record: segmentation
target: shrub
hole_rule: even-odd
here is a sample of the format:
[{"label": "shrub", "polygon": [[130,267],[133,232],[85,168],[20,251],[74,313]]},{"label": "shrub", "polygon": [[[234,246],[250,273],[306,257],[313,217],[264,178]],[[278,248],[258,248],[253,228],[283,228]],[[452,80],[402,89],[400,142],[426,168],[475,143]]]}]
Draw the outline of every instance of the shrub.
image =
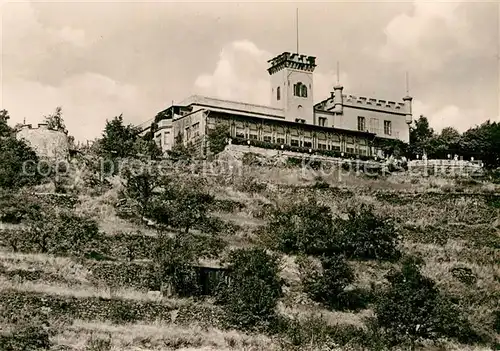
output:
[{"label": "shrub", "polygon": [[17,140],[15,136],[10,135],[6,137],[0,136],[0,163],[3,167],[0,167],[0,188],[16,188],[28,185],[38,184],[42,178],[36,168],[38,163],[38,158],[34,150],[23,140]]},{"label": "shrub", "polygon": [[493,312],[494,322],[494,330],[498,333],[500,333],[500,309]]},{"label": "shrub", "polygon": [[277,256],[269,254],[261,249],[240,249],[231,252],[228,260],[229,282],[221,284],[217,298],[218,303],[222,304],[226,313],[227,321],[231,326],[242,329],[267,328],[276,316],[276,306],[279,298],[282,294],[282,282],[278,275],[280,268],[280,262]]},{"label": "shrub", "polygon": [[111,334],[106,337],[108,338],[96,337],[92,334],[90,339],[87,341],[86,350],[89,351],[107,351],[111,350],[112,344]]},{"label": "shrub", "polygon": [[314,199],[311,198],[297,203],[292,201],[288,204],[271,212],[271,217],[265,233],[266,233],[265,239],[272,248],[287,253],[321,254],[329,251],[332,246],[332,239],[334,231],[334,225],[329,207],[320,205]]},{"label": "shrub", "polygon": [[459,267],[454,267],[450,269],[450,271],[454,277],[458,279],[461,282],[467,285],[471,285],[476,283],[477,279],[475,275],[471,269],[467,267],[463,267],[457,266]]},{"label": "shrub", "polygon": [[301,167],[305,162],[306,161],[302,158],[292,157],[287,157],[286,161],[286,165],[290,167]]},{"label": "shrub", "polygon": [[333,345],[333,341],[330,335],[331,333],[331,328],[325,319],[320,315],[307,316],[304,320],[300,320],[297,318],[291,318],[284,320],[284,324],[285,329],[283,332],[293,346],[300,346],[309,345],[318,347],[322,345],[329,344]]},{"label": "shrub", "polygon": [[46,213],[42,212],[36,219],[29,221],[29,236],[25,236],[37,250],[42,253],[51,253],[64,255],[73,254],[77,255],[82,254],[90,243],[98,237],[98,228],[97,224],[94,220],[81,216],[76,215],[68,211],[63,211],[59,213]]},{"label": "shrub", "polygon": [[258,180],[251,176],[246,175],[240,178],[237,180],[239,181],[234,184],[234,188],[238,191],[239,191],[252,194],[256,193],[260,193],[266,189],[267,188],[267,184],[262,182],[256,181]]},{"label": "shrub", "polygon": [[25,192],[18,192],[16,193],[8,190],[4,191],[0,190],[0,221],[14,224],[18,224],[24,220],[35,217],[40,211],[42,207],[47,206],[41,200]]},{"label": "shrub", "polygon": [[[154,260],[155,260],[156,271],[160,281],[166,284],[173,294],[180,296],[195,296],[201,294],[201,288],[198,282],[196,271],[193,265],[196,261],[197,255],[195,244],[191,235],[176,235],[172,237],[162,233],[158,239]],[[169,294],[164,289],[163,294]]]},{"label": "shrub", "polygon": [[192,142],[184,143],[184,138],[183,134],[179,133],[175,138],[175,142],[171,150],[168,150],[167,153],[170,159],[176,162],[183,164],[190,164],[194,159],[198,151],[196,146]]},{"label": "shrub", "polygon": [[163,184],[164,189],[163,193],[152,200],[147,211],[147,215],[162,226],[171,226],[182,229],[186,233],[198,224],[204,223],[208,217],[208,211],[214,200],[213,196],[204,191],[199,183],[195,180],[187,180],[181,183],[168,181]]},{"label": "shrub", "polygon": [[315,182],[312,186],[313,189],[326,189],[330,188],[330,185],[321,177],[317,177],[315,178]]},{"label": "shrub", "polygon": [[237,211],[242,209],[246,207],[244,203],[228,199],[215,199],[212,204],[211,208],[215,211],[227,212],[229,213]]},{"label": "shrub", "polygon": [[0,349],[6,351],[31,350],[46,350],[50,349],[51,345],[48,332],[43,327],[35,325],[27,325],[18,327],[12,332],[5,335],[0,335]]},{"label": "shrub", "polygon": [[131,308],[125,304],[121,300],[117,300],[113,302],[113,304],[109,312],[109,317],[112,322],[118,324],[128,323],[132,323],[138,320],[137,310]]},{"label": "shrub", "polygon": [[151,169],[145,169],[145,165],[141,164],[138,175],[132,169],[126,168],[123,173],[125,178],[124,195],[128,198],[136,200],[140,207],[140,214],[144,215],[148,207],[150,201],[161,182],[159,174],[154,171],[156,167],[148,167]]},{"label": "shrub", "polygon": [[259,159],[258,154],[251,152],[245,152],[242,159],[242,164],[248,166],[259,166],[262,164],[261,163]]},{"label": "shrub", "polygon": [[[31,350],[48,350],[51,346],[50,338],[51,330],[46,315],[37,311],[30,310],[26,307],[20,311],[17,311],[17,315],[11,317],[9,322],[13,323],[13,330],[7,333],[0,334],[0,349],[6,351]],[[3,317],[8,319],[8,315]]]},{"label": "shrub", "polygon": [[208,136],[208,142],[210,151],[214,154],[217,154],[223,151],[228,142],[230,135],[228,126],[223,124],[217,124],[214,129],[209,130]]},{"label": "shrub", "polygon": [[466,319],[462,317],[457,308],[441,294],[432,280],[423,276],[420,272],[417,262],[413,259],[405,259],[401,271],[391,273],[387,276],[390,286],[377,303],[375,309],[378,325],[387,331],[393,342],[409,341],[413,347],[419,339],[435,339],[442,336],[455,337],[462,341],[473,340],[474,334]]},{"label": "shrub", "polygon": [[36,250],[34,243],[32,243],[30,235],[28,231],[22,229],[20,230],[3,230],[0,239],[0,245],[3,246],[8,247],[14,252],[31,252]]},{"label": "shrub", "polygon": [[389,219],[378,216],[374,213],[372,208],[367,206],[364,206],[358,211],[351,210],[348,215],[348,219],[337,219],[337,224],[340,229],[335,238],[336,251],[346,254],[348,258],[390,260],[397,259],[401,256],[398,248],[399,240],[397,232],[393,222]]},{"label": "shrub", "polygon": [[399,241],[398,234],[392,221],[375,215],[372,208],[364,206],[359,211],[351,210],[347,219],[338,218],[333,220],[329,207],[318,204],[312,197],[304,201],[296,202],[292,201],[288,204],[272,211],[269,222],[262,238],[267,245],[274,249],[293,254],[302,253],[310,255],[321,255],[344,254],[349,258],[390,260],[398,259],[400,255],[398,248]]},{"label": "shrub", "polygon": [[342,256],[321,257],[321,270],[317,269],[311,260],[302,258],[298,262],[300,275],[304,290],[312,300],[319,302],[333,309],[348,309],[355,308],[360,302],[356,300],[353,294],[357,291],[345,291],[346,287],[352,283],[355,277],[353,269],[349,265]]},{"label": "shrub", "polygon": [[299,350],[308,349],[312,346],[314,350],[332,350],[347,346],[349,350],[357,349],[368,350],[387,350],[385,342],[377,329],[370,325],[366,328],[359,327],[347,324],[340,324],[330,325],[326,319],[321,315],[313,314],[301,319],[295,318],[280,317],[279,324],[280,331],[286,338],[287,344],[284,348],[288,350],[293,349]]}]

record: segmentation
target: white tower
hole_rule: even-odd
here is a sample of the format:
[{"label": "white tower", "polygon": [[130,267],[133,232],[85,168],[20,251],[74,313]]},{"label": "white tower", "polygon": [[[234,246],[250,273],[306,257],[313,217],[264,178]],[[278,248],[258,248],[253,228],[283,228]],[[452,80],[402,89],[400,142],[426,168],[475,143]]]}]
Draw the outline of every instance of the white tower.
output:
[{"label": "white tower", "polygon": [[271,105],[284,110],[285,119],[290,121],[314,124],[313,97],[313,73],[316,66],[315,57],[286,52],[268,61],[271,65],[268,71],[271,76]]}]

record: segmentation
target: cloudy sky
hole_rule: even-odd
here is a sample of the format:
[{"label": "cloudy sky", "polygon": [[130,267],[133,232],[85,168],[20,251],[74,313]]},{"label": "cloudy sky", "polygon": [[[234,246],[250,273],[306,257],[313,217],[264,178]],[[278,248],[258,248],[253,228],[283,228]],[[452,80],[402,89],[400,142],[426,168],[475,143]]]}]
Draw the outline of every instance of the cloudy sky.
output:
[{"label": "cloudy sky", "polygon": [[500,88],[500,7],[498,2],[415,2],[243,3],[193,3],[108,1],[104,2],[20,2],[1,0],[2,21],[2,60],[0,106],[10,112],[12,125],[18,122],[38,123],[57,106],[62,106],[68,130],[79,140],[92,139],[100,135],[106,120],[122,113],[127,122],[138,123],[153,117],[157,112],[195,93],[268,105],[269,95],[267,60],[285,51],[296,51],[295,11],[299,8],[300,52],[317,57],[314,99],[318,102],[327,96],[336,80],[336,61],[340,62],[340,77],[345,93],[399,101],[405,94],[405,71],[410,73],[410,93],[414,98],[414,113],[427,115],[436,130],[452,125],[461,131],[487,120],[499,120]]}]

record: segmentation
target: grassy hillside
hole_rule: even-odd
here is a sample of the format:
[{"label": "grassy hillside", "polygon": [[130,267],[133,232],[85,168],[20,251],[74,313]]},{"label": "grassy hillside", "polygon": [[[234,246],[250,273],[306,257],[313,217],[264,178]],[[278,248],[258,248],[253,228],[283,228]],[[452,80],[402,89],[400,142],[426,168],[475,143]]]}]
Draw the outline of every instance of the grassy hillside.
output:
[{"label": "grassy hillside", "polygon": [[[299,258],[294,254],[281,253],[280,277],[284,280],[283,293],[277,306],[278,314],[299,322],[287,331],[241,330],[225,322],[225,310],[210,297],[162,297],[155,274],[153,246],[159,238],[157,228],[127,213],[133,207],[124,194],[121,179],[114,178],[108,185],[98,189],[82,185],[71,194],[77,202],[69,207],[72,213],[96,221],[99,232],[91,247],[77,253],[40,252],[35,246],[11,244],[31,222],[5,224],[0,237],[0,307],[1,345],[21,344],[25,338],[45,340],[35,332],[46,330],[51,350],[282,350],[385,349],[389,346],[374,342],[378,334],[371,328],[376,294],[389,286],[386,274],[401,267],[401,260],[386,261],[349,258],[348,263],[354,272],[354,280],[346,290],[360,290],[371,296],[361,307],[336,310],[314,301],[306,294],[300,277]],[[328,206],[335,217],[346,218],[348,209],[357,209],[369,204],[377,216],[392,219],[399,236],[398,247],[403,256],[411,255],[423,259],[422,274],[436,282],[438,289],[459,307],[482,340],[466,342],[440,336],[435,342],[420,340],[415,348],[429,350],[488,350],[500,344],[499,318],[500,284],[500,190],[495,184],[461,179],[427,178],[394,175],[377,179],[336,173],[321,176],[312,170],[250,166],[239,172],[197,175],[182,171],[175,175],[177,180],[193,178],[215,199],[209,210],[209,217],[221,221],[217,233],[227,245],[218,254],[217,262],[227,257],[229,252],[240,248],[267,247],[262,232],[270,220],[273,208],[299,202],[312,195],[319,204]],[[61,201],[43,199],[45,208],[63,208]],[[183,230],[170,227],[161,230],[173,235]],[[200,235],[200,228],[191,228],[190,233]],[[394,349],[406,349],[405,344]]]}]

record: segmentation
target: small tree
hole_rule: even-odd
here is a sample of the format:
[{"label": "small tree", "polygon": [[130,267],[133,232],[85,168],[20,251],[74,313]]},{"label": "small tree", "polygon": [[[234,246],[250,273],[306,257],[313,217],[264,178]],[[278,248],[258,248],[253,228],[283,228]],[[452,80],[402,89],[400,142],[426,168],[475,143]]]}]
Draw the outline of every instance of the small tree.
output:
[{"label": "small tree", "polygon": [[208,134],[208,141],[210,150],[213,154],[217,154],[223,151],[225,147],[228,143],[228,139],[230,136],[229,129],[226,125],[218,123],[220,124],[216,124],[215,129],[210,130]]},{"label": "small tree", "polygon": [[0,110],[0,138],[3,137],[7,137],[12,135],[12,129],[8,126],[7,122],[10,118],[9,114],[7,110],[3,109],[4,110]]},{"label": "small tree", "polygon": [[133,152],[135,156],[139,156],[146,157],[153,159],[157,159],[162,155],[162,151],[155,141],[147,136],[142,137],[137,137],[133,145]]},{"label": "small tree", "polygon": [[165,233],[161,233],[158,239],[154,258],[157,275],[161,283],[167,285],[168,289],[162,288],[164,294],[167,295],[173,294],[181,296],[191,296],[200,294],[200,287],[198,283],[196,272],[193,266],[197,258],[197,252],[192,235],[175,235],[172,237]]},{"label": "small tree", "polygon": [[296,202],[290,201],[291,203],[276,209],[272,213],[266,232],[266,239],[271,247],[286,253],[301,253],[317,255],[330,251],[332,244],[332,239],[334,231],[334,225],[329,207],[318,204],[314,199],[310,198],[304,201]]},{"label": "small tree", "polygon": [[191,229],[195,227],[203,227],[207,220],[208,216],[208,211],[213,201],[213,196],[204,191],[199,183],[194,180],[184,180],[184,182],[173,182],[166,177],[163,182],[163,193],[155,198],[151,203],[148,209],[148,216],[155,220],[159,224],[165,226],[171,226],[182,229],[186,234]]},{"label": "small tree", "polygon": [[125,158],[133,155],[135,142],[137,137],[138,131],[133,125],[124,125],[123,119],[123,115],[116,116],[110,121],[106,121],[106,125],[101,139],[99,145],[99,152],[101,156],[113,158]]},{"label": "small tree", "polygon": [[55,130],[60,130],[66,132],[66,129],[64,121],[62,115],[62,107],[56,107],[55,111],[54,113],[47,116],[44,116],[45,123],[47,123],[47,127],[50,129]]},{"label": "small tree", "polygon": [[142,170],[137,174],[132,170],[127,168],[123,173],[124,179],[125,177],[124,190],[125,196],[129,198],[137,201],[140,207],[140,211],[141,215],[145,215],[149,207],[150,202],[153,197],[156,190],[158,189],[162,182],[161,178],[154,168],[146,169],[142,166]]},{"label": "small tree", "polygon": [[47,315],[36,310],[26,308],[22,308],[14,314],[6,317],[8,322],[12,323],[13,326],[12,331],[0,334],[0,349],[6,351],[29,350],[49,350],[52,345],[50,338],[56,334],[55,329],[50,326],[49,320]]},{"label": "small tree", "polygon": [[16,188],[28,185],[38,184],[42,178],[39,172],[37,171],[38,157],[33,149],[23,140],[17,140],[14,136],[10,135],[5,137],[0,137],[0,188]]},{"label": "small tree", "polygon": [[401,271],[391,273],[387,277],[391,286],[380,298],[375,307],[378,324],[381,328],[385,329],[395,342],[409,341],[413,351],[417,341],[421,339],[434,339],[441,336],[447,336],[470,339],[475,336],[466,319],[462,317],[457,309],[446,299],[440,293],[434,282],[421,274],[417,261],[411,258],[404,261]]},{"label": "small tree", "polygon": [[23,191],[13,192],[10,190],[0,190],[0,221],[8,223],[18,224],[24,221],[39,217],[37,217],[42,209],[46,207],[46,204],[45,204],[33,195]]},{"label": "small tree", "polygon": [[311,299],[326,305],[331,308],[336,309],[347,307],[343,305],[343,295],[346,287],[354,281],[354,271],[345,260],[342,256],[325,256],[321,258],[321,270],[318,270],[310,259],[304,258],[298,261],[301,279],[305,292],[309,295]]},{"label": "small tree", "polygon": [[209,207],[213,201],[213,197],[207,193],[198,190],[189,186],[178,189],[175,193],[175,199],[171,202],[172,208],[172,212],[176,214],[170,222],[176,227],[184,229],[185,233],[188,233],[191,228],[198,224],[202,224],[206,221]]},{"label": "small tree", "polygon": [[226,313],[229,324],[240,329],[249,329],[262,327],[267,328],[276,316],[276,307],[278,300],[282,295],[282,282],[278,275],[280,270],[280,261],[278,257],[267,253],[261,249],[240,249],[231,252],[228,260],[230,279],[229,283],[223,284],[220,288],[218,296],[218,302],[222,304]]},{"label": "small tree", "polygon": [[435,136],[434,130],[430,126],[428,119],[425,116],[421,115],[418,119],[416,119],[414,123],[410,128],[410,144],[409,148],[412,155],[414,157],[417,155],[421,155],[425,152],[428,154],[433,154],[434,151],[431,144]]},{"label": "small tree", "polygon": [[88,245],[98,237],[98,227],[96,222],[88,218],[75,215],[70,212],[65,212],[55,213],[52,211],[41,211],[28,221],[30,235],[28,239],[38,252],[60,254],[64,255],[73,254],[79,255],[83,253]]},{"label": "small tree", "polygon": [[171,150],[167,151],[169,157],[173,160],[177,162],[185,162],[190,163],[196,155],[196,149],[194,145],[190,142],[184,143],[184,139],[183,134],[179,133],[175,138],[175,142]]},{"label": "small tree", "polygon": [[363,205],[359,211],[351,209],[346,220],[339,218],[337,222],[339,230],[335,238],[335,242],[336,252],[343,253],[349,258],[389,260],[397,259],[401,256],[398,247],[399,241],[397,232],[393,222],[388,218],[384,218],[376,215],[371,207]]}]

